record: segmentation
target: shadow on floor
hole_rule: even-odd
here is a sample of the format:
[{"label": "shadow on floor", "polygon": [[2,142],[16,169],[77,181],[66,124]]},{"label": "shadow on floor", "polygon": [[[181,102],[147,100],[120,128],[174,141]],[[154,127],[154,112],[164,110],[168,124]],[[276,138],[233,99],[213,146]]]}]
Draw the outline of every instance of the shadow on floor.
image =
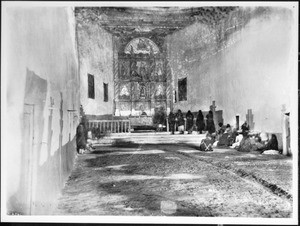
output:
[{"label": "shadow on floor", "polygon": [[[127,197],[123,204],[125,208],[130,208],[138,210],[146,215],[150,213],[154,215],[184,216],[196,216],[209,217],[214,216],[213,211],[210,207],[198,206],[182,201],[178,201],[174,200],[175,197],[163,196],[168,194],[159,191],[161,188],[170,186],[170,182],[162,179],[157,179],[153,180],[149,180],[144,180],[140,181],[132,180],[104,183],[99,183],[98,188],[100,193],[104,191],[110,194],[125,196]],[[174,204],[165,206],[162,204],[166,202]],[[153,185],[160,186],[154,189]]]}]

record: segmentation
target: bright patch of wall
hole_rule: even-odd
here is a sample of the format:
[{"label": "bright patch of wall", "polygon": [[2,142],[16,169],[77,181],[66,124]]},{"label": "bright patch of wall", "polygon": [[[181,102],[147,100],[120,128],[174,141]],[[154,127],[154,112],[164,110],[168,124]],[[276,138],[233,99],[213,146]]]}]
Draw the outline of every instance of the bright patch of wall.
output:
[{"label": "bright patch of wall", "polygon": [[26,7],[22,8],[16,7],[5,7],[3,18],[3,43],[5,59],[3,59],[4,73],[2,74],[3,84],[6,88],[6,107],[2,112],[5,123],[2,148],[6,181],[5,190],[7,194],[7,213],[36,214],[48,214],[53,208],[56,200],[72,168],[76,154],[75,134],[79,118],[79,82],[77,56],[75,37],[75,17],[72,8],[56,7]]},{"label": "bright patch of wall", "polygon": [[174,107],[186,111],[208,110],[212,100],[216,101],[217,109],[223,110],[224,122],[235,125],[235,117],[238,113],[242,121],[246,119],[247,110],[252,108],[255,126],[254,130],[261,130],[269,132],[281,132],[281,126],[282,105],[291,106],[291,93],[294,89],[297,78],[293,69],[295,65],[292,58],[293,30],[293,15],[291,10],[282,8],[267,8],[262,10],[242,9],[230,15],[229,19],[218,25],[206,25],[197,23],[182,30],[168,37],[166,41],[168,46],[168,56],[174,80],[174,86],[178,80],[187,76],[187,100],[177,102]]}]

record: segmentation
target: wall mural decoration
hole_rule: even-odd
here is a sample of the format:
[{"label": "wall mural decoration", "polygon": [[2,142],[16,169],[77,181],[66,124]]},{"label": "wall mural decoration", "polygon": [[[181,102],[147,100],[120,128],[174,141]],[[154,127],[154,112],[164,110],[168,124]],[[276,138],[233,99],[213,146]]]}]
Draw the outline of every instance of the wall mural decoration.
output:
[{"label": "wall mural decoration", "polygon": [[137,38],[136,38],[131,41],[126,45],[125,50],[124,52],[127,54],[141,54],[139,53],[146,54],[156,54],[160,52],[159,49],[155,43],[151,40],[147,38],[141,37]]}]

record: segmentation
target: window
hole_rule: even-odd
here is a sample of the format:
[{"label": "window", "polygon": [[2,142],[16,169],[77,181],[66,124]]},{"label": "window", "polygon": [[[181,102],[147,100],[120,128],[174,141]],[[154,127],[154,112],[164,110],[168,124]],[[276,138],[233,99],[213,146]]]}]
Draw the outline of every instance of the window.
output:
[{"label": "window", "polygon": [[107,83],[103,83],[104,93],[104,102],[108,102],[108,84]]},{"label": "window", "polygon": [[175,103],[177,103],[177,91],[175,89]]},{"label": "window", "polygon": [[178,97],[179,101],[186,101],[187,99],[187,78],[182,78],[184,79],[179,79],[178,82]]},{"label": "window", "polygon": [[88,98],[95,99],[95,93],[94,80],[94,76],[90,74],[88,74]]}]

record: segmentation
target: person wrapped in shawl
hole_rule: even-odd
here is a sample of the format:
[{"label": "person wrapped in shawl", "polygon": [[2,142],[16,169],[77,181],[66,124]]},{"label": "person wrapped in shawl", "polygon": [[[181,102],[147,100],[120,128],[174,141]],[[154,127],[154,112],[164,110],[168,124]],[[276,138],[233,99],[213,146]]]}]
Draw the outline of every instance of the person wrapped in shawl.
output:
[{"label": "person wrapped in shawl", "polygon": [[194,121],[194,116],[191,112],[190,110],[189,110],[186,115],[187,124],[187,128],[188,134],[191,134],[193,129]]},{"label": "person wrapped in shawl", "polygon": [[204,118],[203,114],[201,110],[199,110],[198,113],[196,121],[197,130],[199,134],[202,134],[202,132],[205,128],[205,125]]}]

